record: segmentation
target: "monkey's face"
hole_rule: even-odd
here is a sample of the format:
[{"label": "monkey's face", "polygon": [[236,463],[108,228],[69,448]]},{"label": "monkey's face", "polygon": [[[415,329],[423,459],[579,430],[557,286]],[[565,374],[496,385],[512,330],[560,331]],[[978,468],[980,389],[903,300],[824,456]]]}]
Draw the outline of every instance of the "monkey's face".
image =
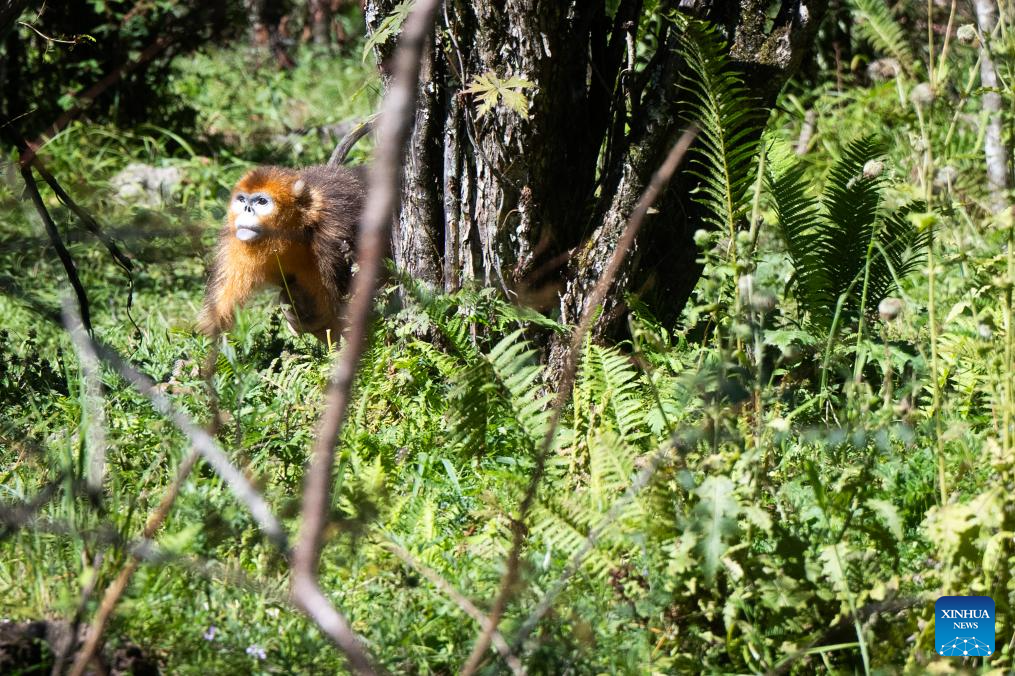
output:
[{"label": "monkey's face", "polygon": [[229,220],[233,234],[238,240],[247,244],[253,244],[266,238],[287,239],[295,235],[290,231],[296,218],[299,200],[303,194],[304,182],[286,170],[271,168],[258,168],[246,175],[236,186],[229,209]]},{"label": "monkey's face", "polygon": [[240,191],[235,194],[230,208],[233,215],[233,223],[237,239],[244,242],[253,242],[263,237],[268,224],[264,221],[269,221],[276,211],[276,204],[274,198],[266,192],[262,191],[250,193]]}]

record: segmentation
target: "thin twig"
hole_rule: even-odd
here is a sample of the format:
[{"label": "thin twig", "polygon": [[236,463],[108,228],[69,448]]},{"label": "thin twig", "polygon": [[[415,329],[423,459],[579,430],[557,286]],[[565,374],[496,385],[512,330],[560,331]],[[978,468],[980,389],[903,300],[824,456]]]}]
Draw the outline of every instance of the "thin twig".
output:
[{"label": "thin twig", "polygon": [[[103,634],[112,613],[141,561],[140,557],[134,556],[123,568],[115,580],[106,590],[99,608],[94,617],[85,642],[75,659],[70,672],[71,676],[81,676],[90,664],[101,644]],[[179,467],[176,477],[164,494],[159,504],[146,523],[142,533],[143,540],[150,540],[166,520],[183,484],[189,476],[199,456],[196,443],[195,448],[189,453]],[[81,359],[86,378],[90,371],[93,378],[97,378],[98,358],[95,344],[84,331],[79,318],[71,304],[64,302],[64,321]],[[95,471],[95,461],[93,457],[90,482]],[[99,485],[101,489],[101,469]]]},{"label": "thin twig", "polygon": [[29,143],[21,155],[20,161],[22,168],[29,166],[34,159],[39,149],[47,138],[51,138],[65,128],[69,123],[90,106],[93,101],[128,74],[154,58],[174,42],[174,37],[162,34],[132,60],[128,61],[111,71],[90,88],[75,96],[77,103],[58,117],[49,128],[34,143]]},{"label": "thin twig", "polygon": [[[76,656],[70,672],[70,676],[83,676],[101,645],[102,637],[109,619],[142,559],[135,553],[106,590],[99,607],[93,619],[84,643]],[[142,538],[146,541],[151,540],[167,518],[183,484],[191,473],[200,454],[194,449],[188,454],[179,467],[176,476],[164,494],[158,505],[149,517],[142,532]]]},{"label": "thin twig", "polygon": [[153,380],[130,365],[114,350],[90,338],[96,352],[100,359],[108,364],[150,402],[155,410],[167,418],[187,437],[192,449],[201,455],[224,481],[238,500],[246,506],[264,534],[283,552],[289,552],[286,532],[264,499],[240,470],[235,466],[212,436],[193,421],[188,415],[177,409],[167,397],[158,390]]},{"label": "thin twig", "polygon": [[83,381],[82,406],[87,422],[86,439],[90,456],[87,480],[88,490],[95,499],[101,496],[105,472],[106,447],[104,403],[99,362],[98,357],[88,340],[78,314],[74,312],[69,303],[64,303],[64,323],[70,334],[81,366]]},{"label": "thin twig", "polygon": [[36,211],[43,222],[47,235],[63,266],[69,281],[74,290],[82,323],[86,331],[91,332],[91,326],[89,304],[86,292],[79,278],[75,264],[61,237],[51,216],[43,201],[36,181],[29,166],[30,160],[25,160],[27,150],[22,155],[21,175],[24,181],[31,200]]},{"label": "thin twig", "polygon": [[[445,594],[462,610],[476,621],[480,626],[484,626],[488,619],[485,614],[436,571],[419,562],[405,549],[398,544],[389,540],[384,545],[405,563],[425,577],[439,590]],[[517,676],[523,676],[526,672],[521,662],[513,652],[503,636],[499,631],[495,631],[492,636],[493,645],[501,655],[513,673]]]},{"label": "thin twig", "polygon": [[348,154],[356,143],[365,136],[374,130],[375,122],[375,116],[372,116],[357,125],[344,136],[334,149],[327,163],[327,167],[335,167],[344,164]]},{"label": "thin twig", "polygon": [[537,496],[538,489],[559,423],[563,407],[572,389],[577,369],[581,345],[599,308],[611,286],[649,210],[673,176],[697,134],[697,128],[692,125],[682,134],[650,181],[631,214],[604,273],[587,299],[578,327],[574,331],[559,381],[552,414],[532,471],[527,489],[519,507],[519,516],[512,522],[513,540],[505,572],[487,622],[462,670],[464,676],[472,675],[480,665],[490,644],[492,633],[496,630],[518,581],[520,556],[526,533],[525,522]]},{"label": "thin twig", "polygon": [[123,252],[112,238],[104,232],[102,227],[94,217],[68,194],[36,155],[30,160],[31,164],[50,188],[62,204],[72,211],[86,229],[99,239],[117,264],[126,273],[128,284],[127,313],[131,311],[134,284],[133,275],[133,261]]},{"label": "thin twig", "polygon": [[71,45],[75,45],[79,42],[78,38],[71,40],[58,39],[44,34],[38,29],[29,23],[22,21],[17,21],[18,25],[26,27],[48,42]]},{"label": "thin twig", "polygon": [[0,541],[34,520],[36,515],[56,494],[66,477],[66,473],[61,473],[57,477],[48,482],[39,491],[30,501],[11,504],[0,504]]},{"label": "thin twig", "polygon": [[81,541],[94,546],[115,546],[146,563],[154,565],[174,565],[188,572],[259,595],[280,605],[290,604],[289,596],[267,588],[275,581],[268,579],[252,577],[240,568],[232,569],[226,567],[219,561],[186,556],[157,547],[152,540],[126,538],[120,535],[116,526],[106,522],[100,527],[82,531],[69,522],[23,514],[19,506],[15,508],[0,507],[0,525],[9,530],[30,529],[34,532],[75,537]]},{"label": "thin twig", "polygon": [[400,177],[404,150],[413,124],[422,51],[431,32],[440,0],[419,0],[405,22],[394,59],[394,74],[379,117],[375,158],[370,170],[369,186],[357,241],[357,261],[359,268],[353,282],[352,296],[347,309],[345,344],[332,373],[327,393],[327,406],[322,416],[304,491],[299,543],[294,553],[292,590],[294,601],[344,652],[352,668],[361,673],[374,673],[374,668],[362,642],[341,612],[334,607],[319,586],[317,571],[331,499],[332,472],[336,445],[344,420],[358,363],[365,347],[376,286],[400,191]]}]

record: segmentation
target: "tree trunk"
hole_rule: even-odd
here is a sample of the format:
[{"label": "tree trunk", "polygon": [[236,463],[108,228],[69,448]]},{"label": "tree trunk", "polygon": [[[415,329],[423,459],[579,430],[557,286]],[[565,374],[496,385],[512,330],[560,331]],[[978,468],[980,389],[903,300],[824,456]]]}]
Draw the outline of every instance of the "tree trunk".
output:
[{"label": "tree trunk", "polygon": [[[984,146],[988,183],[991,194],[991,206],[995,212],[1007,208],[1008,197],[1007,192],[1010,186],[1009,155],[1003,139],[1002,118],[1002,97],[998,90],[998,80],[995,65],[992,59],[988,43],[984,41],[980,48],[980,67],[981,85],[986,91],[982,97],[982,108],[987,120],[984,138]],[[978,26],[982,35],[989,40],[997,23],[997,6],[994,0],[974,0],[974,4]]]},{"label": "tree trunk", "polygon": [[331,3],[327,0],[309,0],[309,10],[312,39],[314,44],[320,46],[328,46],[331,41]]},{"label": "tree trunk", "polygon": [[285,16],[281,3],[271,2],[267,0],[243,0],[251,23],[250,27],[252,41],[255,46],[268,49],[273,55],[278,66],[284,69],[291,69],[295,64],[285,48],[280,30],[280,25]]},{"label": "tree trunk", "polygon": [[[679,28],[661,15],[678,7],[678,0],[664,0],[654,15],[643,11],[643,0],[622,0],[611,15],[604,0],[446,0],[440,27],[423,63],[418,111],[404,181],[400,214],[392,240],[396,266],[438,289],[452,292],[473,281],[501,289],[509,298],[558,315],[563,322],[576,323],[634,205],[658,164],[682,131],[680,74],[683,64],[677,49]],[[616,329],[625,312],[623,297],[628,290],[643,296],[663,320],[676,319],[700,275],[692,233],[702,225],[688,194],[695,184],[686,174],[673,186],[644,227],[607,300],[596,330],[598,336]],[[771,105],[782,85],[798,67],[825,9],[825,3],[784,0],[774,21],[767,16],[768,0],[679,0],[679,10],[710,21],[727,31],[731,57],[762,105]],[[519,111],[501,101],[480,115],[478,96],[465,91],[482,76],[503,83],[513,77],[532,84],[518,90],[528,101]],[[374,32],[397,4],[395,0],[367,0],[367,27]],[[377,47],[382,69],[393,39]],[[637,44],[655,45],[647,54],[633,53]]]},{"label": "tree trunk", "polygon": [[28,0],[0,0],[0,41],[4,38],[27,7],[29,3]]}]

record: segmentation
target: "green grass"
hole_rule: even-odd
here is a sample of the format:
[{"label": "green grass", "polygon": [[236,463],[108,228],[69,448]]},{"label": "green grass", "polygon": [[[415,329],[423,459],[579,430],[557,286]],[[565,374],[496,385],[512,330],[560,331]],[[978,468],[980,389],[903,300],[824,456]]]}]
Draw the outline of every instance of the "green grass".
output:
[{"label": "green grass", "polygon": [[[534,514],[522,569],[528,582],[500,627],[508,640],[650,456],[676,430],[687,440],[665,460],[650,486],[618,512],[597,547],[536,631],[526,661],[533,673],[747,672],[768,670],[793,657],[796,672],[863,669],[852,611],[899,599],[913,603],[907,612],[861,619],[872,669],[928,668],[933,598],[943,592],[993,594],[999,610],[1010,609],[1012,437],[1004,428],[1013,411],[1010,321],[1010,226],[983,213],[976,135],[963,125],[944,142],[953,110],[942,102],[925,112],[924,133],[944,163],[962,169],[955,189],[932,194],[936,233],[934,365],[926,275],[906,280],[902,318],[831,336],[809,323],[788,288],[788,257],[772,226],[762,225],[758,251],[749,261],[727,262],[722,242],[703,237],[706,274],[679,327],[662,327],[644,309],[635,312],[633,340],[616,348],[588,345]],[[322,556],[322,586],[392,672],[447,673],[460,667],[478,630],[473,621],[385,546],[395,541],[480,605],[495,595],[510,542],[510,520],[528,479],[543,420],[525,408],[541,391],[511,378],[536,367],[526,355],[497,359],[495,347],[532,320],[484,289],[419,300],[377,323],[342,438],[328,547]],[[359,58],[302,57],[290,74],[252,66],[253,53],[239,48],[190,57],[175,70],[173,88],[194,105],[201,134],[189,139],[153,128],[123,130],[77,122],[47,144],[41,155],[52,172],[96,215],[138,264],[130,320],[125,276],[55,200],[47,198],[89,291],[97,334],[162,384],[174,403],[206,423],[210,404],[198,370],[211,345],[193,331],[210,250],[231,183],[253,162],[323,162],[332,144],[315,134],[290,133],[365,115],[376,106],[378,80]],[[91,575],[104,590],[127,558],[117,539],[136,537],[188,448],[180,434],[116,376],[104,371],[108,473],[101,508],[73,494],[90,454],[79,362],[63,329],[45,320],[67,292],[62,271],[16,184],[0,187],[0,316],[5,317],[0,339],[0,491],[5,501],[28,499],[55,478],[60,488],[41,514],[50,523],[15,531],[0,541],[0,618],[70,617]],[[212,471],[199,464],[155,542],[168,560],[138,570],[107,634],[114,644],[130,640],[157,654],[167,673],[331,673],[343,664],[324,638],[287,603],[287,565]],[[291,337],[267,297],[242,311],[220,359],[215,384],[226,421],[218,438],[294,534],[302,480],[331,358],[312,339]],[[927,194],[915,170],[923,159],[907,140],[922,130],[910,102],[886,86],[817,91],[797,109],[790,98],[769,126],[770,137],[793,142],[806,106],[823,116],[806,172],[816,193],[845,142],[871,132],[889,140],[887,203],[898,204]],[[133,161],[181,168],[185,181],[171,205],[150,210],[120,204],[111,195],[110,177]],[[733,304],[734,277],[748,269],[777,304],[765,321],[747,304]],[[997,668],[1011,669],[1011,616],[999,611]],[[953,497],[942,507],[938,487],[941,470]],[[444,336],[435,345],[418,339],[425,329]],[[466,329],[471,322],[485,329],[475,341]]]}]

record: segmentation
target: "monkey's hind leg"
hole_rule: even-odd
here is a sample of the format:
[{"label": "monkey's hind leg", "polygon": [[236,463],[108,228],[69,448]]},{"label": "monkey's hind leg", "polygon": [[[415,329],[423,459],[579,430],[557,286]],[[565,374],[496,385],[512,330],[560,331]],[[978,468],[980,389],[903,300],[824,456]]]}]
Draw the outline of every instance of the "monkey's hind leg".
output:
[{"label": "monkey's hind leg", "polygon": [[310,333],[323,343],[334,345],[338,343],[338,318],[320,308],[321,300],[308,290],[292,275],[285,275],[279,294],[283,314],[290,329],[296,335]]}]

